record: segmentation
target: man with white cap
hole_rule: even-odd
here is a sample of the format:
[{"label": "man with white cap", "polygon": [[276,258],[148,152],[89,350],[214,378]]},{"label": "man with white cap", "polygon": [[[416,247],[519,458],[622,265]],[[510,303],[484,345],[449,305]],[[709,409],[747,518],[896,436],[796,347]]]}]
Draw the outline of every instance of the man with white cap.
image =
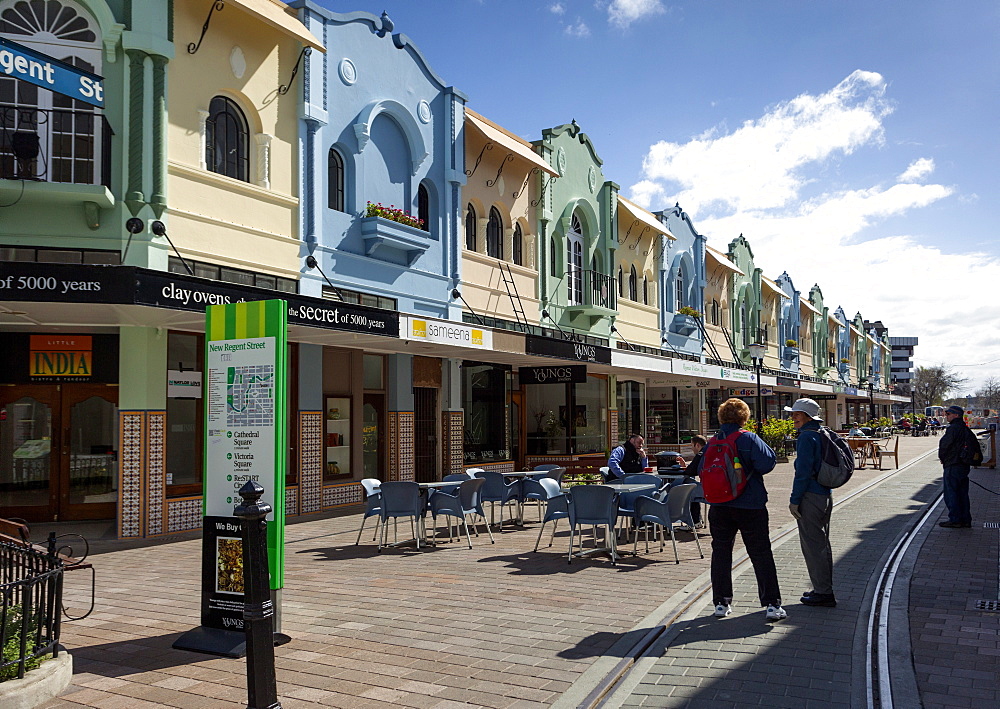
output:
[{"label": "man with white cap", "polygon": [[790,412],[795,427],[799,432],[796,445],[795,473],[790,498],[789,510],[797,521],[801,548],[813,588],[802,596],[800,600],[804,605],[815,606],[836,607],[836,601],[833,589],[833,563],[829,535],[832,506],[831,489],[820,484],[815,478],[821,464],[821,437],[819,432],[822,420],[820,406],[812,398],[802,398],[783,410]]}]

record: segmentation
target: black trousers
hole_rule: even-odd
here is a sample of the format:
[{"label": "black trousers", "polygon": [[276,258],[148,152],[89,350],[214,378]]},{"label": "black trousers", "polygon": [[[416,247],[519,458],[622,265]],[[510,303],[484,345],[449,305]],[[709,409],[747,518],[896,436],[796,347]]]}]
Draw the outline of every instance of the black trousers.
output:
[{"label": "black trousers", "polygon": [[766,509],[744,509],[711,505],[708,516],[712,541],[711,575],[713,590],[714,603],[730,602],[733,596],[732,569],[732,559],[736,533],[740,533],[755,572],[761,606],[781,605],[780,589],[769,537],[768,514]]}]

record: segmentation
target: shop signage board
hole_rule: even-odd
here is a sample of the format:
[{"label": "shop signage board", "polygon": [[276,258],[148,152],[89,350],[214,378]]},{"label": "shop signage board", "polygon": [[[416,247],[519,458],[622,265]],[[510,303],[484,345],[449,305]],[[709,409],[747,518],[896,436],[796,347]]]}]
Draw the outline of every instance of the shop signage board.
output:
[{"label": "shop signage board", "polygon": [[755,371],[747,370],[733,369],[722,367],[720,370],[721,379],[728,381],[733,381],[751,383],[755,383],[756,379]]},{"label": "shop signage board", "polygon": [[720,378],[720,367],[700,363],[686,360],[678,360],[676,359],[672,361],[672,373],[701,378],[710,378],[715,379]]},{"label": "shop signage board", "polygon": [[859,396],[859,390],[854,387],[849,387],[845,386],[843,389],[843,393],[849,396]]},{"label": "shop signage board", "polygon": [[134,269],[127,267],[116,267],[70,264],[43,264],[28,262],[1,262],[0,267],[0,301],[91,303],[130,303],[134,289],[133,278]]},{"label": "shop signage board", "polygon": [[[757,396],[757,388],[741,388],[739,389],[729,389],[729,396],[742,397]],[[774,395],[775,391],[773,388],[761,387],[760,392],[761,396],[770,396]]]},{"label": "shop signage board", "polygon": [[93,372],[92,336],[81,335],[30,335],[29,376],[32,382],[90,382]]},{"label": "shop signage board", "polygon": [[206,309],[204,535],[202,626],[242,631],[242,557],[239,551],[240,526],[232,511],[242,501],[237,491],[250,479],[264,487],[262,501],[271,505],[273,511],[267,516],[268,558],[271,590],[284,586],[285,473],[287,452],[287,304],[283,299],[210,306]]},{"label": "shop signage board", "polygon": [[587,365],[566,365],[564,366],[540,367],[519,367],[519,378],[521,384],[550,384],[583,383],[587,382]]},{"label": "shop signage board", "polygon": [[800,381],[796,379],[778,376],[777,378],[777,385],[788,387],[796,388],[800,388]]},{"label": "shop signage board", "polygon": [[606,364],[611,364],[611,349],[595,345],[534,335],[526,335],[525,342],[525,353],[542,355],[583,362],[590,362]]},{"label": "shop signage board", "polygon": [[811,398],[817,401],[830,400],[837,400],[837,394],[814,394],[810,393],[807,398]]},{"label": "shop signage board", "polygon": [[104,108],[104,98],[103,77],[81,69],[13,41],[0,37],[0,74],[35,85],[100,108]]},{"label": "shop signage board", "polygon": [[465,324],[426,318],[404,317],[402,322],[403,328],[403,337],[412,340],[479,349],[492,350],[493,346],[492,335],[492,329],[478,328]]},{"label": "shop signage board", "polygon": [[167,370],[167,398],[202,398],[202,373],[198,371]]}]

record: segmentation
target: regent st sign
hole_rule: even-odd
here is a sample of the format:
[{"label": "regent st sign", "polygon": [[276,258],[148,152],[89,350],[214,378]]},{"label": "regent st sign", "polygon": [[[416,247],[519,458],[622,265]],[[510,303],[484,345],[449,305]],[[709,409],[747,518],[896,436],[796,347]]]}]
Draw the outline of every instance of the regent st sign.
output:
[{"label": "regent st sign", "polygon": [[0,75],[8,76],[89,104],[100,108],[104,108],[104,97],[103,78],[97,75],[78,68],[16,42],[0,37]]},{"label": "regent st sign", "polygon": [[518,371],[521,384],[550,384],[583,383],[587,382],[587,365],[565,365],[563,366],[541,367],[520,367]]},{"label": "regent st sign", "polygon": [[583,362],[590,362],[606,364],[611,364],[611,349],[604,347],[583,343],[532,335],[527,335],[525,339],[525,352],[529,354],[535,354]]}]

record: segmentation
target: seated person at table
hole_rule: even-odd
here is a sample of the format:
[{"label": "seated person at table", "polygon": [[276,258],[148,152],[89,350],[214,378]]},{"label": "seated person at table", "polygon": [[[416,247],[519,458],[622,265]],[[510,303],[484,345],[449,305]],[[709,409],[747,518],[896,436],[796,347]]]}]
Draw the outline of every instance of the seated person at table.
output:
[{"label": "seated person at table", "polygon": [[[690,442],[694,455],[690,464],[685,467],[682,458],[677,458],[685,472],[685,476],[670,483],[668,488],[683,484],[694,484],[698,482],[693,476],[698,475],[705,446],[707,445],[707,439],[700,435],[693,435]],[[701,517],[701,503],[692,500],[690,507],[691,515],[696,527],[700,528],[704,527]],[[686,525],[683,525],[679,528],[683,531],[691,531],[685,529]]]},{"label": "seated person at table", "polygon": [[849,436],[865,436],[865,433],[861,429],[858,423],[852,423],[851,427],[848,433]]},{"label": "seated person at table", "polygon": [[906,431],[909,431],[911,427],[911,423],[909,419],[903,418],[897,425]]},{"label": "seated person at table", "polygon": [[621,480],[627,475],[642,473],[648,465],[648,458],[644,448],[644,437],[640,434],[634,433],[629,436],[628,440],[613,449],[610,455],[608,463],[609,472],[608,481]]}]

